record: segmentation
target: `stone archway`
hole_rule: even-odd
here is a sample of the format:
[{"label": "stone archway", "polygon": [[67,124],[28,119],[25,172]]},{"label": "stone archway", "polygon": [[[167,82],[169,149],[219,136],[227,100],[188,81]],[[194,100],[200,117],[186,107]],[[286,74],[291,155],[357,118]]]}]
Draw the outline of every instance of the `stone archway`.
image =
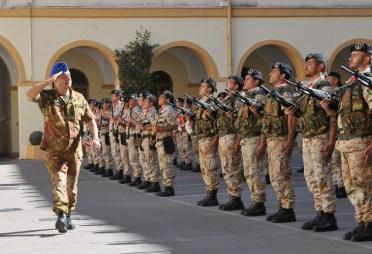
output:
[{"label": "stone archway", "polygon": [[242,56],[237,68],[237,75],[244,75],[244,71],[248,68],[254,68],[260,70],[263,74],[266,80],[272,65],[276,62],[283,62],[287,63],[291,65],[294,71],[294,76],[297,80],[301,80],[304,76],[303,69],[303,58],[296,48],[285,42],[276,40],[266,40],[258,43],[249,48]]}]

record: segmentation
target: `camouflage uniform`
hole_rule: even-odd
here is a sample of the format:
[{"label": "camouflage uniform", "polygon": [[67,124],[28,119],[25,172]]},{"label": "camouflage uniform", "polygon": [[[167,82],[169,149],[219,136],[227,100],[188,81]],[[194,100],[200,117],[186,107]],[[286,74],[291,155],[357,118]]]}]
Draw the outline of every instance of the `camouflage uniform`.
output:
[{"label": "camouflage uniform", "polygon": [[200,109],[196,112],[195,129],[195,133],[198,140],[198,152],[200,164],[201,174],[206,187],[207,192],[219,189],[218,188],[219,182],[219,178],[217,173],[216,160],[217,158],[216,149],[212,149],[212,143],[217,133],[217,129],[216,120],[210,119],[202,109]]},{"label": "camouflage uniform", "polygon": [[[131,167],[133,171],[133,177],[138,178],[136,177],[141,177],[142,171],[141,165],[139,161],[139,151],[140,139],[138,136],[138,131],[133,127],[127,127],[127,141],[128,145],[129,161]],[[139,116],[141,112],[141,108],[138,106],[133,107],[135,108],[130,109],[127,116],[133,118],[134,120],[138,120],[138,116]]]},{"label": "camouflage uniform", "polygon": [[[264,203],[266,198],[265,191],[265,169],[263,163],[263,159],[257,159],[256,153],[257,145],[260,141],[261,137],[261,119],[256,117],[249,109],[249,105],[241,105],[238,112],[236,124],[236,128],[240,137],[241,153],[243,160],[244,176],[251,193],[251,200],[255,203]],[[259,94],[259,88],[255,88],[245,93],[247,97],[254,99],[262,104],[264,100],[263,96]]]},{"label": "camouflage uniform", "polygon": [[127,117],[126,119],[129,110],[128,109],[124,109],[123,113],[120,119],[120,122],[118,130],[119,131],[120,151],[120,155],[124,170],[124,173],[122,173],[126,176],[128,176],[130,175],[130,171],[129,156],[127,139],[126,128],[126,124]]},{"label": "camouflage uniform", "polygon": [[[166,153],[165,145],[163,143],[164,138],[166,138],[170,141],[173,136],[173,132],[171,131],[169,132],[162,132],[156,134],[156,141],[157,139],[156,145],[159,162],[160,172],[162,176],[163,180],[163,185],[166,187],[173,187],[175,175],[174,176],[173,168],[172,164],[174,156],[174,149],[170,149],[169,153]],[[159,111],[158,117],[151,123],[159,127],[173,126],[177,126],[177,114],[173,108],[168,105],[164,105],[166,106],[161,107]],[[174,145],[174,140],[172,144]]]},{"label": "camouflage uniform", "polygon": [[178,117],[178,130],[176,134],[177,149],[179,156],[180,160],[186,164],[191,164],[192,162],[192,152],[189,139],[189,135],[187,133],[185,129],[185,121],[186,121],[185,117],[181,114],[179,114]]},{"label": "camouflage uniform", "polygon": [[100,138],[102,149],[102,154],[104,162],[104,166],[105,170],[107,170],[111,169],[112,163],[112,159],[110,151],[111,151],[110,146],[110,138],[109,134],[110,126],[109,128],[110,118],[110,113],[111,112],[102,110],[98,120],[99,120],[100,124]]},{"label": "camouflage uniform", "polygon": [[340,97],[339,114],[337,119],[339,131],[339,146],[341,154],[342,166],[342,171],[344,183],[348,198],[352,204],[355,210],[355,219],[360,223],[372,223],[372,164],[364,165],[364,149],[372,142],[372,126],[371,122],[372,116],[372,90],[362,85],[356,81],[351,81],[349,85],[343,91]]},{"label": "camouflage uniform", "polygon": [[344,187],[343,176],[342,178],[341,160],[341,156],[340,149],[338,143],[340,142],[336,141],[336,146],[334,151],[332,155],[331,164],[331,172],[333,185],[339,187]]},{"label": "camouflage uniform", "polygon": [[[150,147],[151,132],[147,130],[143,130],[141,136],[142,134],[142,139],[141,146],[143,150],[145,167],[144,168],[143,173],[145,181],[154,183],[159,181],[159,174],[158,161],[156,152],[156,148],[151,145]],[[152,122],[154,122],[157,117],[157,111],[155,107],[150,108],[152,109],[147,110],[143,110],[138,119],[140,123],[146,126]]]},{"label": "camouflage uniform", "polygon": [[[329,120],[325,112],[321,107],[319,101],[307,95],[303,94],[297,99],[300,108],[301,114],[297,121],[303,137],[303,143],[302,147],[304,166],[304,174],[309,190],[313,193],[315,210],[318,212],[322,211],[325,213],[334,213],[336,209],[336,199],[331,178],[331,168],[329,162],[325,160],[322,150],[324,146],[328,143],[328,134],[330,126]],[[311,85],[306,85],[319,90],[325,87],[330,87],[329,83],[324,79],[320,78]]]},{"label": "camouflage uniform", "polygon": [[[288,117],[281,105],[269,95],[267,95],[265,101],[265,106],[264,108],[265,114],[262,121],[262,134],[266,136],[267,140],[268,148],[269,174],[273,188],[277,194],[277,198],[282,208],[289,209],[294,207],[295,198],[292,180],[292,175],[289,163],[290,163],[290,155],[283,152],[283,144],[287,141],[288,129]],[[291,96],[294,90],[287,86],[281,86],[273,89],[276,89],[280,95]]]},{"label": "camouflage uniform", "polygon": [[51,176],[53,191],[53,210],[56,214],[60,214],[61,212],[68,213],[75,209],[77,198],[77,185],[82,157],[82,152],[81,139],[80,135],[82,122],[88,122],[95,119],[84,97],[80,93],[70,90],[70,97],[59,96],[56,90],[44,90],[34,99],[38,104],[44,116],[44,133],[40,147],[43,150],[47,151],[46,165]]},{"label": "camouflage uniform", "polygon": [[[105,165],[105,162],[103,156],[102,149],[102,145],[100,150],[96,150],[91,147],[92,152],[95,154],[95,162],[94,164],[99,166],[100,169],[103,169]],[[99,122],[100,116],[100,110],[98,109],[94,112],[96,124],[98,129],[100,128],[100,120]]]},{"label": "camouflage uniform", "polygon": [[[231,197],[240,197],[241,193],[240,183],[241,181],[241,173],[239,169],[240,155],[234,151],[234,147],[236,136],[236,130],[234,124],[235,119],[231,119],[227,117],[225,111],[220,111],[218,115],[217,121],[217,125],[219,141],[219,152],[221,163],[222,170],[225,182],[227,186],[227,191]],[[233,96],[225,97],[224,103],[229,106],[235,108],[235,99]]]},{"label": "camouflage uniform", "polygon": [[[111,153],[114,161],[116,174],[117,173],[123,170],[122,159],[121,161],[120,150],[120,145],[119,138],[118,127],[111,119],[110,124],[110,135]],[[120,102],[120,103],[115,104],[117,105],[112,104],[111,117],[117,119],[119,119],[122,111],[123,103]]]}]

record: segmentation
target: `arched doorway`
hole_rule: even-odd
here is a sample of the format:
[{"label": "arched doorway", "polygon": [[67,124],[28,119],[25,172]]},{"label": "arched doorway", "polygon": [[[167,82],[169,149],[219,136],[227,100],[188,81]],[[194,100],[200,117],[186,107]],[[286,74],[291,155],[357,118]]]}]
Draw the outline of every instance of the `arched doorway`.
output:
[{"label": "arched doorway", "polygon": [[194,43],[183,41],[178,41],[163,45],[156,49],[154,53],[152,64],[150,71],[153,73],[162,73],[160,77],[169,83],[170,79],[172,84],[172,89],[176,97],[183,97],[185,93],[188,93],[196,95],[201,78],[208,76],[215,78],[219,77],[216,65],[207,51]]},{"label": "arched doorway", "polygon": [[155,86],[157,90],[157,95],[159,95],[166,90],[172,91],[173,93],[173,84],[171,76],[167,73],[163,71],[156,71],[151,74],[152,77],[152,81]]},{"label": "arched doorway", "polygon": [[88,89],[89,87],[89,83],[87,78],[85,74],[81,71],[75,68],[70,68],[71,77],[72,81],[72,86],[75,91],[79,92],[84,95],[84,96],[87,100],[89,97]]},{"label": "arched doorway", "polygon": [[270,72],[272,65],[276,62],[283,62],[291,65],[293,69],[294,73],[294,79],[300,80],[304,77],[303,70],[303,60],[301,55],[295,48],[288,44],[284,42],[280,41],[264,41],[257,44],[248,49],[241,59],[237,69],[238,75],[244,77],[247,72],[248,68],[254,68],[261,71],[263,73],[266,83],[268,83],[268,73]]},{"label": "arched doorway", "polygon": [[9,156],[11,153],[11,97],[10,93],[11,85],[11,79],[9,71],[7,66],[2,58],[0,58],[0,157]]},{"label": "arched doorway", "polygon": [[350,55],[350,50],[352,45],[356,43],[363,42],[363,43],[372,44],[372,40],[358,38],[360,39],[354,39],[343,43],[334,50],[329,59],[329,71],[333,71],[337,72],[341,75],[341,79],[343,82],[349,79],[350,75],[342,70],[339,65],[344,65],[348,68],[348,59]]}]

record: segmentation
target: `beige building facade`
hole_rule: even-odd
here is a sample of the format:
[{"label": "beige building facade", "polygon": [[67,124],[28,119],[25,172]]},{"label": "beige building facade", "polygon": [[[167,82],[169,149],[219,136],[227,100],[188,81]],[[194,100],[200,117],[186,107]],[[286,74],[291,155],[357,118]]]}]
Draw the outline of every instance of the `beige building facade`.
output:
[{"label": "beige building facade", "polygon": [[350,45],[357,41],[372,43],[372,4],[367,1],[324,1],[313,1],[311,6],[307,6],[307,1],[296,1],[296,6],[289,1],[260,1],[259,5],[252,1],[106,1],[102,5],[102,1],[19,1],[0,1],[0,154],[19,154],[19,158],[25,158],[31,131],[42,130],[41,115],[36,105],[26,100],[25,93],[28,87],[46,78],[54,61],[65,60],[72,70],[73,76],[79,77],[75,86],[89,98],[101,98],[108,97],[111,89],[119,85],[114,50],[122,47],[134,39],[136,30],[142,31],[146,29],[151,32],[151,42],[160,46],[154,50],[153,63],[150,71],[158,76],[160,82],[169,83],[176,96],[183,96],[185,92],[196,95],[199,80],[206,75],[217,79],[221,90],[224,81],[229,74],[242,74],[245,67],[254,67],[267,74],[274,61],[284,61],[293,65],[298,80],[303,78],[303,57],[310,52],[322,52],[329,60],[329,70],[339,71],[339,65],[346,63]]}]

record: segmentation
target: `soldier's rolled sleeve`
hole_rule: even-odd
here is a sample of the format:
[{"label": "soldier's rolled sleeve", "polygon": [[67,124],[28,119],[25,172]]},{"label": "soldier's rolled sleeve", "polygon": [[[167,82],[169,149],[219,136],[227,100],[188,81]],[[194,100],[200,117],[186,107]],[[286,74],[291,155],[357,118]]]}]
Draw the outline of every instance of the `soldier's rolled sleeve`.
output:
[{"label": "soldier's rolled sleeve", "polygon": [[82,116],[82,121],[87,123],[88,122],[95,119],[95,116],[91,110],[87,102],[85,100],[84,105],[84,112]]}]

